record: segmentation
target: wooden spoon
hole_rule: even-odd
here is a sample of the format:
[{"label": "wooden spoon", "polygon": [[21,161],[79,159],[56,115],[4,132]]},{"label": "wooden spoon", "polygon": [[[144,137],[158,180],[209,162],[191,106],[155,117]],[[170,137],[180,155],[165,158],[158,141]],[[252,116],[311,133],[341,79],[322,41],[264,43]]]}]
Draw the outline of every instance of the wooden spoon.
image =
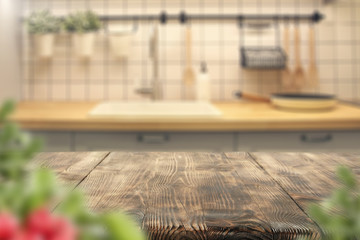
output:
[{"label": "wooden spoon", "polygon": [[194,70],[192,66],[192,32],[190,27],[189,25],[186,29],[186,66],[184,71],[183,78],[185,86],[185,94],[186,99],[190,99],[194,98],[194,90],[195,74]]},{"label": "wooden spoon", "polygon": [[281,75],[282,83],[282,87],[284,91],[287,91],[291,89],[292,85],[292,75],[289,67],[288,60],[290,45],[289,27],[287,24],[284,29],[283,38],[284,44],[283,42],[284,48],[284,50],[287,56],[287,59],[285,68],[282,72],[282,77]]},{"label": "wooden spoon", "polygon": [[308,79],[308,86],[313,88],[317,86],[318,84],[318,72],[316,62],[315,40],[315,35],[314,26],[312,25],[310,25],[309,32],[309,60]]},{"label": "wooden spoon", "polygon": [[301,44],[300,33],[300,29],[298,24],[296,24],[295,31],[295,37],[294,35],[295,43],[295,47],[294,45],[295,53],[295,66],[293,79],[294,81],[294,86],[298,92],[299,91],[300,91],[303,86],[305,85],[305,74],[302,66],[301,59]]}]

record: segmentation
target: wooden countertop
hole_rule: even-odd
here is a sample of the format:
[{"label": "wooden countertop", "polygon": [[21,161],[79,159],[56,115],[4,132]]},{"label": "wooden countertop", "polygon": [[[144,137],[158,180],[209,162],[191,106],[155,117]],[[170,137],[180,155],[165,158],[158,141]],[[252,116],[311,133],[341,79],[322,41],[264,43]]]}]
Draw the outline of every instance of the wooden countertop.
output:
[{"label": "wooden countertop", "polygon": [[360,108],[349,104],[339,104],[335,110],[327,112],[307,113],[282,111],[274,108],[270,105],[265,103],[241,102],[225,103],[213,103],[223,114],[221,117],[210,119],[192,119],[188,118],[176,119],[162,119],[158,118],[146,119],[107,119],[91,118],[86,114],[97,104],[94,102],[20,102],[16,112],[12,118],[25,129],[54,130],[115,131],[113,130],[122,131],[262,131],[285,130],[349,130],[360,129]]},{"label": "wooden countertop", "polygon": [[32,166],[40,166],[52,168],[64,182],[84,190],[88,197],[88,204],[93,211],[102,211],[122,209],[130,213],[147,232],[151,239],[295,239],[300,236],[309,239],[319,239],[321,231],[307,213],[309,203],[319,201],[330,195],[337,183],[335,172],[338,165],[349,165],[360,178],[359,164],[360,154],[321,154],[299,153],[155,153],[131,153],[111,152],[69,153],[40,153],[32,163]]}]

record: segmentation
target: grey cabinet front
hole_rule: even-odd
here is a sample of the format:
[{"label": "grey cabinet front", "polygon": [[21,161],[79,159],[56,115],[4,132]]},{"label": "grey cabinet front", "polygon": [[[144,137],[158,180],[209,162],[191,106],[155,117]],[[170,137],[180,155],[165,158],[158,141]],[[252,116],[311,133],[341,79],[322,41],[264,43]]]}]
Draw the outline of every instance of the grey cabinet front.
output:
[{"label": "grey cabinet front", "polygon": [[89,132],[87,133],[76,133],[75,140],[76,151],[194,151],[199,152],[203,151],[207,152],[234,151],[234,141],[235,133],[153,133],[115,133],[93,132]]},{"label": "grey cabinet front", "polygon": [[271,132],[257,133],[253,132],[249,133],[238,133],[236,140],[237,151],[284,151],[317,152],[325,151],[326,152],[341,152],[348,151],[353,152],[360,151],[359,147],[360,139],[360,131],[302,131],[300,132]]}]

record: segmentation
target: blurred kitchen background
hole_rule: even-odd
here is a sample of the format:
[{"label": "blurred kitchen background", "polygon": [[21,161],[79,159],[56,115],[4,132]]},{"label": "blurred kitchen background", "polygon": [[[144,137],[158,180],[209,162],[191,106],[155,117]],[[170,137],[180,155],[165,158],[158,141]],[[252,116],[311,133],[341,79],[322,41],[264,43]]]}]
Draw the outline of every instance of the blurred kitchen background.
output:
[{"label": "blurred kitchen background", "polygon": [[[177,14],[184,9],[189,14],[204,14],[208,13],[227,14],[246,13],[311,14],[317,9],[327,17],[316,26],[316,50],[320,81],[313,91],[325,93],[333,93],[344,99],[354,100],[360,98],[359,64],[360,42],[359,26],[360,22],[360,2],[355,0],[335,0],[327,4],[322,0],[211,0],[77,0],[70,1],[61,0],[24,0],[22,4],[22,15],[27,16],[35,10],[48,9],[55,15],[64,16],[72,12],[90,9],[99,15],[160,14],[164,9],[168,13]],[[71,40],[67,34],[61,34],[57,37],[55,53],[52,60],[47,63],[36,60],[29,37],[24,30],[22,45],[23,52],[22,57],[21,98],[27,100],[133,100],[141,98],[134,90],[143,82],[151,79],[151,62],[148,57],[149,37],[153,27],[160,21],[146,22],[129,22],[125,24],[131,28],[133,24],[140,24],[134,33],[131,53],[125,61],[118,61],[112,54],[108,43],[112,33],[108,31],[113,26],[124,25],[123,22],[112,21],[106,24],[105,29],[98,33],[95,51],[90,63],[84,64],[78,61],[71,46]],[[279,71],[244,71],[239,65],[240,31],[235,21],[190,21],[193,37],[193,67],[199,71],[201,61],[206,61],[211,78],[211,100],[232,100],[234,91],[239,90],[262,94],[266,94],[279,91],[281,86]],[[184,26],[176,22],[160,26],[160,52],[159,59],[161,67],[159,72],[165,99],[170,100],[184,99],[182,76],[185,63]],[[273,27],[258,34],[254,33],[244,36],[247,45],[274,44]],[[303,65],[308,64],[308,24],[300,24],[302,38],[301,47]],[[294,54],[289,54],[290,61],[293,61]],[[295,24],[289,24],[292,29]]]},{"label": "blurred kitchen background", "polygon": [[[155,29],[158,29],[158,80],[162,93],[161,100],[187,100],[183,74],[186,63],[186,28],[190,28],[192,35],[192,66],[197,75],[201,68],[201,63],[205,61],[210,83],[210,100],[218,102],[240,101],[235,93],[240,91],[262,96],[283,91],[282,70],[247,70],[241,67],[240,52],[241,43],[247,46],[269,46],[283,44],[283,34],[286,27],[290,32],[289,65],[292,70],[295,63],[294,50],[294,29],[299,26],[301,33],[300,47],[302,67],[307,70],[310,62],[309,49],[309,27],[315,27],[315,53],[318,72],[318,82],[311,86],[304,84],[298,92],[333,94],[339,99],[353,103],[360,102],[360,1],[354,0],[150,0],[2,0],[0,8],[1,55],[0,60],[1,77],[0,98],[5,99],[10,97],[23,102],[84,102],[119,101],[146,101],[150,98],[138,93],[140,89],[148,88],[153,86],[154,63],[149,55],[152,46],[149,40]],[[169,145],[167,142],[178,137],[176,128],[145,129],[146,134],[151,131],[151,136],[141,137],[142,129],[124,132],[117,128],[117,134],[109,128],[105,131],[85,129],[78,137],[76,127],[63,127],[55,130],[49,127],[29,129],[49,140],[49,150],[102,150],[106,149],[135,150],[207,150],[211,151],[228,150],[273,150],[346,149],[357,150],[351,144],[359,140],[358,127],[346,128],[345,141],[334,139],[334,134],[343,128],[289,127],[285,134],[270,124],[267,130],[258,131],[227,128],[224,121],[224,131],[209,128],[207,131],[183,130],[181,137],[188,145],[176,142]],[[147,21],[104,21],[101,30],[96,33],[94,52],[86,61],[80,60],[70,34],[63,32],[56,34],[53,55],[45,59],[38,57],[36,44],[25,26],[24,21],[32,12],[48,9],[53,15],[63,17],[71,13],[90,10],[102,17],[127,15],[172,14],[178,14],[183,11],[187,14],[218,14],[222,15],[237,14],[312,14],[317,11],[324,15],[324,19],[315,24],[310,21],[302,21],[298,24],[294,21],[282,21],[265,28],[240,30],[238,21],[192,20],[183,25],[174,20],[162,25],[159,20]],[[112,39],[118,37],[120,33],[128,49],[120,53],[121,59],[113,49],[111,43]],[[156,147],[152,144],[145,146],[127,143],[130,139],[136,141],[147,139],[151,142],[166,142],[165,147]],[[314,134],[321,134],[312,142],[326,142],[312,147],[304,134]],[[351,119],[351,123],[358,123],[358,119]],[[247,135],[242,142],[240,134]],[[293,145],[285,146],[295,138]],[[194,141],[201,144],[197,146]],[[191,141],[187,139],[199,139]]]}]

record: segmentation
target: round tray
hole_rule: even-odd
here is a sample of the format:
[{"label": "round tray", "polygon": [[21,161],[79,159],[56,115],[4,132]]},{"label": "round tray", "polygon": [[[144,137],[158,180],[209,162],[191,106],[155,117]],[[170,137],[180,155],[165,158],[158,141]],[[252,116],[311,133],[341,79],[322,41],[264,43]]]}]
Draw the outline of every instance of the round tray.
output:
[{"label": "round tray", "polygon": [[316,94],[275,94],[271,97],[271,101],[273,105],[279,108],[294,110],[329,110],[335,107],[337,103],[337,100],[334,95]]}]

